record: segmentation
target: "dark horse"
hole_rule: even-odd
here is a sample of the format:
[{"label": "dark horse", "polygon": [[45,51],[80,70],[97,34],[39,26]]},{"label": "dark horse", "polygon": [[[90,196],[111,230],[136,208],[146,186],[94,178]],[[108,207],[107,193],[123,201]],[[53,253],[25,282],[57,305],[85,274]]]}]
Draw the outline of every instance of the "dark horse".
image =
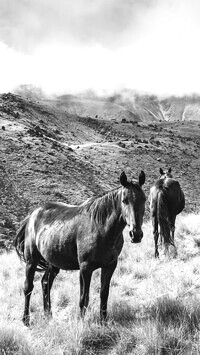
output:
[{"label": "dark horse", "polygon": [[17,234],[15,241],[16,250],[21,259],[26,262],[26,275],[24,291],[25,297],[25,305],[23,319],[24,325],[29,325],[29,308],[30,298],[33,288],[33,283],[35,271],[44,270],[44,274],[42,280],[44,311],[46,315],[51,315],[50,290],[54,280],[60,269],[69,270],[76,270],[80,269],[80,307],[81,315],[84,315],[87,306],[89,301],[89,292],[91,277],[94,270],[101,267],[100,315],[102,320],[107,318],[107,303],[110,281],[117,264],[118,258],[123,246],[123,237],[122,233],[126,225],[129,227],[129,235],[133,243],[139,243],[144,235],[141,229],[145,207],[145,195],[141,187],[145,181],[145,175],[142,170],[137,181],[128,181],[126,175],[123,171],[120,177],[121,186],[110,191],[102,196],[90,199],[78,206],[55,202],[47,204],[43,207],[38,208],[24,220]]},{"label": "dark horse", "polygon": [[155,244],[155,257],[159,257],[158,246],[158,242],[159,234],[160,232],[161,242],[163,239],[167,251],[169,244],[175,246],[174,243],[175,222],[176,216],[184,209],[185,205],[185,199],[184,194],[182,190],[178,181],[172,178],[171,168],[166,171],[160,170],[160,177],[155,183],[151,189],[149,198],[150,204],[150,210],[153,228],[153,232]]}]

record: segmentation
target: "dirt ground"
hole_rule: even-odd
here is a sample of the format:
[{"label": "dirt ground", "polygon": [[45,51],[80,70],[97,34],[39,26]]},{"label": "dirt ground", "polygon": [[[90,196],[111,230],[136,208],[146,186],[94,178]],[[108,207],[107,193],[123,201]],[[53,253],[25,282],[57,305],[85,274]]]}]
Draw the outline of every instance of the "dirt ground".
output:
[{"label": "dirt ground", "polygon": [[[21,220],[37,206],[47,201],[61,201],[73,204],[81,203],[87,198],[119,185],[119,176],[122,170],[126,171],[129,178],[138,176],[142,169],[146,174],[146,182],[144,189],[147,196],[150,188],[159,175],[159,168],[172,168],[173,175],[180,183],[186,197],[185,213],[200,211],[200,123],[196,121],[185,121],[181,122],[176,120],[168,122],[146,122],[120,119],[116,120],[100,117],[82,117],[65,111],[65,106],[59,104],[55,101],[35,101],[12,94],[0,95],[0,248],[11,248],[13,238]],[[147,204],[145,218],[149,219],[149,209]]]}]

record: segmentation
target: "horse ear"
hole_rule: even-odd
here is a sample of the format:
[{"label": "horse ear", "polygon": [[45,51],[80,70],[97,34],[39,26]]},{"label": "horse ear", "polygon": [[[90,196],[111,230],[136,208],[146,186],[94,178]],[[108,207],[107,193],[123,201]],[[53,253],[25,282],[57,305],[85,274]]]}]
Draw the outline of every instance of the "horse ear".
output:
[{"label": "horse ear", "polygon": [[128,182],[127,179],[127,177],[124,171],[123,171],[120,176],[120,182],[122,186],[126,187]]},{"label": "horse ear", "polygon": [[165,174],[164,173],[163,169],[161,167],[160,170],[159,170],[161,175]]},{"label": "horse ear", "polygon": [[144,171],[141,171],[140,175],[139,176],[139,185],[142,186],[145,182],[145,175]]},{"label": "horse ear", "polygon": [[168,169],[168,173],[171,173],[172,170],[171,167]]}]

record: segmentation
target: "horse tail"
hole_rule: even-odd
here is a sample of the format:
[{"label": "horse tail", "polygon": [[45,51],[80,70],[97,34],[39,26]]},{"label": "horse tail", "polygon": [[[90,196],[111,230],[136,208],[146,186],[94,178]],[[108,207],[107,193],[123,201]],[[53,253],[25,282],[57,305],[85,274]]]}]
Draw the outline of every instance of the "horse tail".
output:
[{"label": "horse tail", "polygon": [[166,195],[166,191],[163,189],[162,189],[158,192],[157,205],[157,215],[158,223],[160,227],[160,232],[161,240],[165,239],[164,240],[164,243],[167,244],[174,244],[171,238],[170,231],[169,216],[168,205]]},{"label": "horse tail", "polygon": [[27,223],[29,219],[29,214],[22,222],[20,227],[17,232],[14,242],[14,245],[17,253],[20,259],[24,261],[25,263],[24,252],[24,246],[25,234],[25,230]]},{"label": "horse tail", "polygon": [[[26,226],[29,220],[30,216],[29,214],[22,222],[20,227],[17,232],[14,242],[14,245],[17,253],[19,257],[22,261],[26,262],[24,255],[24,250],[25,232]],[[48,264],[42,256],[40,256],[36,270],[37,271],[42,272],[46,270],[48,266]]]}]

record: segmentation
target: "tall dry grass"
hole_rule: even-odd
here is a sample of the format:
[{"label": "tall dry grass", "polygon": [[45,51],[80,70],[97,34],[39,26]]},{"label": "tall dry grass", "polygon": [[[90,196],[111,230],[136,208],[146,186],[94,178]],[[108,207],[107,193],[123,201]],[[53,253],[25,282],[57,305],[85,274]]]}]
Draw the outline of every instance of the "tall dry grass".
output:
[{"label": "tall dry grass", "polygon": [[160,251],[160,260],[154,260],[154,246],[150,221],[144,225],[144,238],[140,245],[131,244],[129,238],[125,234],[125,244],[116,270],[112,278],[108,305],[109,321],[105,324],[101,324],[99,318],[99,305],[100,277],[99,270],[94,272],[91,285],[89,306],[84,320],[80,319],[78,306],[79,296],[79,281],[78,272],[67,272],[61,271],[54,283],[52,290],[52,304],[53,318],[48,323],[43,316],[41,282],[41,275],[37,274],[35,278],[35,285],[31,300],[31,323],[30,328],[24,327],[21,321],[24,299],[23,293],[24,271],[24,265],[19,260],[15,252],[5,253],[0,256],[0,354],[9,355],[15,354],[40,355],[57,355],[61,354],[78,355],[106,354],[115,355],[129,354],[142,355],[156,355],[175,354],[179,355],[200,354],[199,330],[200,324],[200,215],[191,214],[186,216],[180,216],[177,220],[175,237],[178,253],[177,258],[165,257]]}]

